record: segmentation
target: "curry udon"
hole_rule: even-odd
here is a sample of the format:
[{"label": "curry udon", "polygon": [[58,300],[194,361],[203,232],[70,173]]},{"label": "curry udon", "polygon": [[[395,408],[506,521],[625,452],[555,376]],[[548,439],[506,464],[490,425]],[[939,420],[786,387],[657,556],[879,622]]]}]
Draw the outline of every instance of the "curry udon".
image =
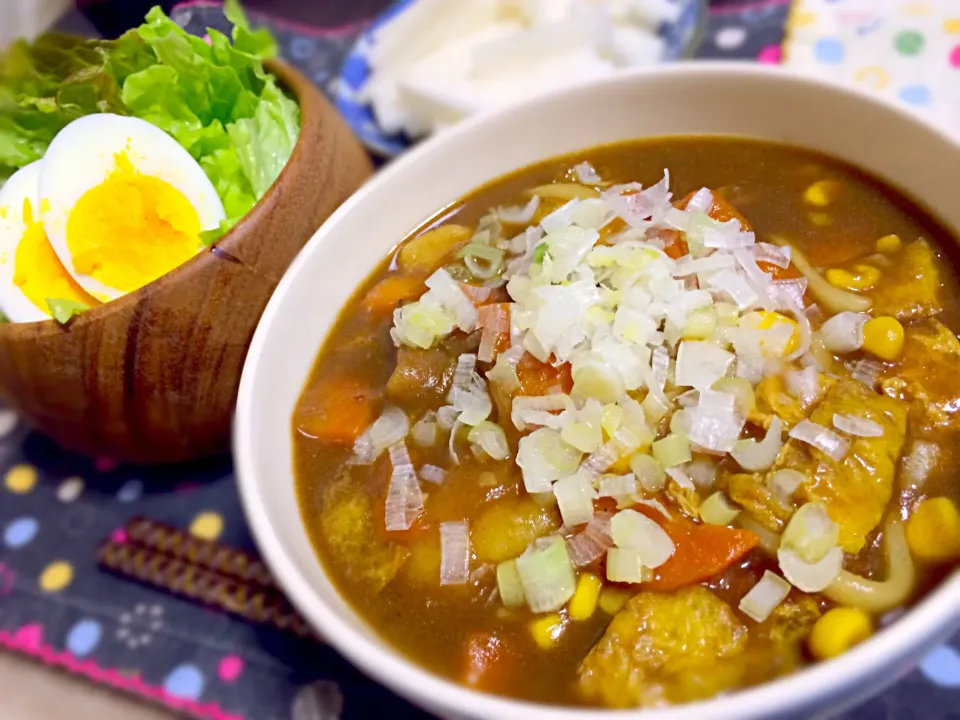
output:
[{"label": "curry udon", "polygon": [[953,242],[936,223],[890,188],[838,161],[796,148],[742,139],[685,137],[621,143],[550,160],[495,181],[446,209],[400,244],[349,301],[321,353],[293,417],[296,481],[303,518],[318,555],[345,598],[385,639],[424,667],[474,688],[540,702],[626,707],[682,702],[752,685],[841,653],[874,633],[955,567],[960,551],[958,448],[960,385],[952,377],[960,357],[956,279],[944,252]]}]

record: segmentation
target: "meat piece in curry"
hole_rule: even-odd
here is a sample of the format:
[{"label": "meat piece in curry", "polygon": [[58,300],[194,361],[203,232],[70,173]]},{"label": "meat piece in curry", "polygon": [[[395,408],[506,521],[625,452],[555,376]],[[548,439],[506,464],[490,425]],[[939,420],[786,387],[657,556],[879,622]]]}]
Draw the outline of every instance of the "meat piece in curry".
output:
[{"label": "meat piece in curry", "polygon": [[741,139],[669,138],[607,146],[532,166],[483,187],[413,233],[358,291],[322,350],[293,419],[296,482],[304,520],[319,557],[346,600],[395,647],[434,672],[479,690],[540,702],[623,708],[683,703],[755,685],[842,653],[894,618],[957,565],[960,552],[960,385],[951,377],[960,355],[956,277],[944,254],[953,239],[917,207],[853,168],[807,151]]}]

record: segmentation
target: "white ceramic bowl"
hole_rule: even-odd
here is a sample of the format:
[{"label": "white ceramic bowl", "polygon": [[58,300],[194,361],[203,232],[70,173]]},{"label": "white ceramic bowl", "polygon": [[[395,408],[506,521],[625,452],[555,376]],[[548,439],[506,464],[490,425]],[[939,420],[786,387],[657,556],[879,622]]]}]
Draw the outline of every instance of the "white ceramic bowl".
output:
[{"label": "white ceramic bowl", "polygon": [[[299,516],[292,476],[291,414],[315,358],[343,303],[393,246],[427,217],[477,186],[517,168],[562,153],[619,140],[684,133],[723,133],[781,141],[822,151],[865,168],[939,211],[940,218],[960,237],[960,144],[891,104],[832,85],[754,66],[692,64],[627,74],[586,86],[575,87],[470,121],[428,141],[386,168],[337,211],[306,245],[277,288],[259,324],[246,361],[239,392],[234,445],[239,482],[246,513],[267,563],[297,609],[325,638],[365,672],[426,709],[443,716],[491,720],[598,720],[614,713],[527,704],[472,691],[420,669],[382,641],[337,594],[315,556]],[[836,712],[862,701],[909,671],[922,653],[960,626],[960,573],[956,573],[895,624],[840,658],[759,687],[698,704],[626,714],[652,719],[805,717]]]}]

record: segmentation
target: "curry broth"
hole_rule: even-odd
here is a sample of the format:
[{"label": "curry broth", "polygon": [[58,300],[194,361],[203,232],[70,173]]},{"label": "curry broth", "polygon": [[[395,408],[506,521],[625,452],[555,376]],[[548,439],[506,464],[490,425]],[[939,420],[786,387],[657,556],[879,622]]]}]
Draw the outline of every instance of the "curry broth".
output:
[{"label": "curry broth", "polygon": [[[475,573],[467,585],[440,587],[437,572],[439,553],[438,522],[476,519],[491,500],[525,496],[519,469],[512,463],[483,463],[463,452],[461,466],[449,468],[446,443],[430,449],[410,447],[414,464],[432,463],[451,470],[441,487],[424,482],[428,528],[394,535],[383,530],[384,493],[391,466],[385,456],[371,466],[347,466],[351,445],[324,443],[298,430],[298,423],[318,405],[317,388],[324,382],[344,376],[362,377],[379,399],[396,363],[396,350],[390,337],[391,315],[373,319],[361,306],[362,299],[379,281],[396,273],[396,252],[391,252],[346,305],[320,353],[293,421],[295,482],[302,516],[319,558],[346,599],[392,645],[423,667],[459,682],[465,682],[467,646],[491,632],[504,644],[498,651],[503,671],[483,689],[534,701],[575,705],[584,702],[576,687],[577,667],[610,623],[610,615],[598,611],[587,621],[568,623],[556,649],[542,650],[531,640],[526,621],[534,616],[526,610],[506,612],[489,596],[496,583],[495,572]],[[955,249],[954,239],[928,215],[882,183],[837,160],[802,149],[746,139],[687,137],[626,142],[587,150],[525,168],[478,189],[425,224],[409,237],[441,224],[455,223],[472,226],[494,206],[522,203],[525,189],[568,177],[571,166],[587,160],[607,182],[655,184],[667,167],[675,199],[703,187],[715,188],[751,222],[760,241],[778,235],[789,238],[817,266],[837,266],[873,254],[876,238],[895,233],[905,241],[925,237],[941,252]],[[944,430],[924,434],[943,451],[927,484],[920,491],[895,484],[890,512],[903,516],[925,495],[945,495],[960,503],[959,462],[956,432]],[[707,584],[736,611],[737,601],[775,562],[757,550]],[[382,562],[380,540],[399,535],[406,547],[435,547],[435,556],[426,561],[391,558],[401,569],[386,583],[358,568],[367,563]],[[939,318],[955,332],[960,326],[960,300],[953,271],[941,255],[944,308]],[[844,191],[827,209],[813,210],[803,200],[804,189],[822,177],[839,181]],[[764,681],[793,667],[767,667],[763,648],[752,639],[747,651],[757,656],[737,685],[742,686]],[[862,572],[883,577],[876,529],[853,566]],[[921,590],[929,589],[949,568],[921,569]],[[357,531],[350,512],[363,519],[367,539],[344,539]],[[363,488],[363,501],[343,501],[348,486]],[[324,520],[324,505],[338,507],[338,518]],[[335,553],[330,547],[331,532],[344,542]],[[403,408],[416,416],[416,405]]]}]

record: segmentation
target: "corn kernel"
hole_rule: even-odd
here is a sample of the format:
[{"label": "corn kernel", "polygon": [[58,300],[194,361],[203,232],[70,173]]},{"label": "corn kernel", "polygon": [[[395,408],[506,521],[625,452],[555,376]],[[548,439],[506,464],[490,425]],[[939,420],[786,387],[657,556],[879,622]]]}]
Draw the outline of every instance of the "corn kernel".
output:
[{"label": "corn kernel", "polygon": [[579,578],[576,590],[568,605],[569,616],[573,620],[585,620],[590,618],[596,610],[602,585],[601,579],[592,573],[582,573]]},{"label": "corn kernel", "polygon": [[537,646],[544,650],[552,649],[556,645],[564,630],[566,623],[563,617],[558,613],[553,613],[536,619],[529,623],[529,628],[532,636]]},{"label": "corn kernel", "polygon": [[894,253],[900,250],[902,246],[902,242],[898,235],[891,234],[879,238],[876,242],[876,249],[878,252],[889,253]]},{"label": "corn kernel", "polygon": [[617,474],[622,475],[631,472],[628,455],[620,458],[612,465],[610,467],[608,471],[611,474]]},{"label": "corn kernel", "polygon": [[599,607],[606,613],[610,615],[614,615],[619,612],[626,603],[635,593],[624,589],[607,587],[603,589],[599,598]]},{"label": "corn kernel", "polygon": [[827,269],[825,276],[830,284],[841,289],[854,290],[866,290],[876,285],[882,277],[882,271],[874,266],[863,264],[858,264],[853,267],[854,272],[836,268]]},{"label": "corn kernel", "polygon": [[833,223],[833,217],[827,213],[819,212],[812,212],[808,214],[808,219],[813,226],[818,227],[830,227]]},{"label": "corn kernel", "polygon": [[828,180],[820,180],[810,185],[805,191],[803,197],[805,202],[810,205],[821,208],[826,207],[838,196],[840,188],[836,182]]},{"label": "corn kernel", "polygon": [[808,641],[811,654],[819,660],[826,660],[837,656],[870,637],[873,631],[872,619],[865,611],[855,608],[839,607],[830,610],[818,619],[811,632]]},{"label": "corn kernel", "polygon": [[954,502],[944,496],[923,500],[910,517],[906,526],[906,535],[909,547],[914,554],[925,560],[937,562],[960,557],[960,512]]},{"label": "corn kernel", "polygon": [[904,329],[900,322],[893,317],[884,316],[868,320],[864,325],[863,332],[863,349],[868,352],[883,360],[892,361],[899,357],[904,347]]}]

